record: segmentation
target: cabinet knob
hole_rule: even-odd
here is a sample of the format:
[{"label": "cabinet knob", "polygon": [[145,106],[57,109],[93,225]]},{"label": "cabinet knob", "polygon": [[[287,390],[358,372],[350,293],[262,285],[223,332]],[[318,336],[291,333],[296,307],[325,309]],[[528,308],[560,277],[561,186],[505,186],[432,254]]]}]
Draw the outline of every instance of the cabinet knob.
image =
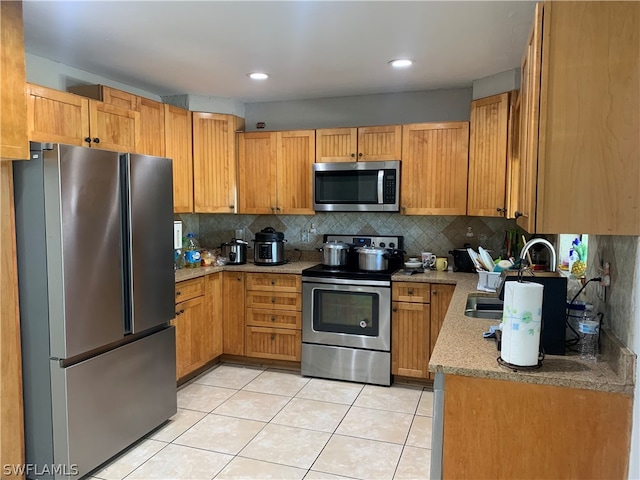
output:
[{"label": "cabinet knob", "polygon": [[392,310],[393,312],[397,312],[398,310],[397,306],[396,308],[395,306]]},{"label": "cabinet knob", "polygon": [[176,291],[176,296],[180,296],[181,295],[181,291]]},{"label": "cabinet knob", "polygon": [[408,293],[409,295],[413,295],[413,289],[408,289]]},{"label": "cabinet knob", "polygon": [[363,157],[363,153],[361,151],[358,155],[359,158],[362,158]]},{"label": "cabinet knob", "polygon": [[497,212],[504,213],[506,213],[506,209],[501,207],[498,207],[497,210]]},{"label": "cabinet knob", "polygon": [[271,317],[271,321],[274,322],[275,322],[275,317]]},{"label": "cabinet knob", "polygon": [[175,313],[176,316],[178,316],[184,313],[184,310],[182,309],[176,312]]},{"label": "cabinet knob", "polygon": [[234,209],[234,205],[229,205],[229,209]]},{"label": "cabinet knob", "polygon": [[269,209],[273,212],[271,213],[275,212],[275,208],[273,207],[272,207]]},{"label": "cabinet knob", "polygon": [[407,207],[403,205],[404,206],[401,206],[402,211],[405,212],[407,208]]},{"label": "cabinet knob", "polygon": [[437,290],[433,290],[432,293],[432,295],[437,295],[438,291]]},{"label": "cabinet knob", "polygon": [[272,341],[275,340],[275,334],[273,334],[272,333],[271,338]]},{"label": "cabinet knob", "polygon": [[84,142],[91,143],[91,141],[92,141],[90,137],[87,137],[83,140],[86,141]]},{"label": "cabinet knob", "polygon": [[280,211],[281,209],[278,207],[276,207],[276,211]]},{"label": "cabinet knob", "polygon": [[93,140],[93,142],[97,144],[100,143],[100,139],[97,137],[96,136]]},{"label": "cabinet knob", "polygon": [[271,280],[271,285],[275,285],[276,284],[275,280]]},{"label": "cabinet knob", "polygon": [[351,153],[351,155],[349,155],[353,158],[355,158],[355,153]]},{"label": "cabinet knob", "polygon": [[275,299],[273,296],[271,299],[271,303],[275,303]]},{"label": "cabinet knob", "polygon": [[527,217],[527,215],[522,213],[518,211],[516,211],[515,210],[514,215],[516,219],[520,217]]}]

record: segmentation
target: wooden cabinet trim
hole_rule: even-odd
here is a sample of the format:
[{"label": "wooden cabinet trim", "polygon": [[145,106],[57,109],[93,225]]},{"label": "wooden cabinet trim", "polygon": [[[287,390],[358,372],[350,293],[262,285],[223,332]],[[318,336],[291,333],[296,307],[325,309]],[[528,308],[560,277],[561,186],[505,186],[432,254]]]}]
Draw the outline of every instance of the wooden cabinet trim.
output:
[{"label": "wooden cabinet trim", "polygon": [[189,300],[196,297],[204,295],[204,277],[198,277],[200,278],[191,279],[176,283],[175,292],[175,302],[177,303]]}]

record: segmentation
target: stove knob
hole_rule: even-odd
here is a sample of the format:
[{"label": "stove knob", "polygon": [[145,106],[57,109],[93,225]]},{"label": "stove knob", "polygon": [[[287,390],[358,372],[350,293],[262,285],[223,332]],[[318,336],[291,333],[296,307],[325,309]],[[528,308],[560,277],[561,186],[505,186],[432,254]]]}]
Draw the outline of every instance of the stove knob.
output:
[{"label": "stove knob", "polygon": [[380,247],[384,248],[385,247],[385,243],[384,242],[380,242],[379,244],[379,248]]},{"label": "stove knob", "polygon": [[389,245],[389,248],[393,248],[391,249],[395,248],[395,245],[392,241]]}]

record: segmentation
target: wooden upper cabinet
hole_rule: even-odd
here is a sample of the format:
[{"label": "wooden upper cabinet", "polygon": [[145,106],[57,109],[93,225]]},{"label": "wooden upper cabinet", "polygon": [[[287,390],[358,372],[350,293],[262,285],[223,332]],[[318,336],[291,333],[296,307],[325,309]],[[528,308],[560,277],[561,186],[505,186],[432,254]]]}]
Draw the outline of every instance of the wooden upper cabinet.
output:
[{"label": "wooden upper cabinet", "polygon": [[316,162],[384,161],[391,160],[399,160],[401,156],[401,145],[402,126],[397,125],[383,126],[353,128],[321,129],[316,131]]},{"label": "wooden upper cabinet", "polygon": [[94,100],[89,100],[89,122],[91,142],[92,147],[108,150],[124,152],[135,152],[140,139],[140,113],[135,111]]},{"label": "wooden upper cabinet", "polygon": [[140,104],[142,97],[117,89],[103,85],[79,85],[75,86],[71,86],[66,89],[70,92],[93,99],[101,101],[108,104],[136,111],[140,111]]},{"label": "wooden upper cabinet", "polygon": [[283,214],[314,215],[312,199],[312,171],[315,155],[315,130],[304,130],[302,131],[293,131],[277,132],[276,169],[277,200],[276,211]]},{"label": "wooden upper cabinet", "polygon": [[236,159],[236,140],[235,131],[244,127],[244,120],[232,115],[193,112],[193,121],[194,205],[195,212],[204,213],[233,213],[237,211],[237,205],[236,192],[237,188]]},{"label": "wooden upper cabinet", "polygon": [[240,133],[239,138],[239,213],[248,214],[314,214],[312,202],[312,166],[314,162],[315,142],[315,132],[311,130],[299,131],[259,132]]},{"label": "wooden upper cabinet", "polygon": [[192,112],[172,105],[164,104],[165,138],[165,155],[173,161],[173,200],[175,213],[193,213],[193,168],[192,145]]},{"label": "wooden upper cabinet", "polygon": [[467,215],[478,216],[504,216],[506,212],[506,179],[508,160],[508,133],[509,101],[509,92],[477,100],[471,102],[470,125]]},{"label": "wooden upper cabinet", "polygon": [[238,161],[238,213],[245,214],[275,214],[277,202],[276,192],[277,138],[276,132],[249,132],[239,134],[238,139],[239,156]]},{"label": "wooden upper cabinet", "polygon": [[0,160],[30,159],[27,126],[27,104],[25,90],[26,76],[22,8],[22,2],[18,1],[13,2],[5,1],[0,3],[0,70],[2,74],[0,78]]},{"label": "wooden upper cabinet", "polygon": [[521,115],[520,132],[518,199],[514,213],[518,226],[531,233],[535,232],[536,208],[539,118],[541,67],[543,3],[536,4],[534,22],[522,62],[520,100]]},{"label": "wooden upper cabinet", "polygon": [[329,162],[351,162],[357,160],[357,140],[358,142],[357,128],[340,128],[336,129],[320,129],[316,130],[316,163]]},{"label": "wooden upper cabinet", "polygon": [[165,113],[164,104],[147,98],[139,97],[140,127],[140,139],[136,149],[138,153],[148,155],[164,157],[166,152],[165,129]]},{"label": "wooden upper cabinet", "polygon": [[358,161],[382,161],[397,160],[401,159],[402,145],[402,125],[390,125],[392,126],[358,127]]},{"label": "wooden upper cabinet", "polygon": [[403,126],[402,141],[401,209],[402,213],[412,215],[466,215],[469,126],[468,122],[439,123],[410,124]]},{"label": "wooden upper cabinet", "polygon": [[543,233],[577,232],[606,235],[640,235],[640,2],[546,2],[544,6],[538,163],[536,231]]},{"label": "wooden upper cabinet", "polygon": [[29,140],[39,142],[56,142],[73,145],[84,146],[91,145],[86,140],[90,138],[89,121],[89,99],[80,96],[32,84],[26,84],[28,115],[28,134]]}]

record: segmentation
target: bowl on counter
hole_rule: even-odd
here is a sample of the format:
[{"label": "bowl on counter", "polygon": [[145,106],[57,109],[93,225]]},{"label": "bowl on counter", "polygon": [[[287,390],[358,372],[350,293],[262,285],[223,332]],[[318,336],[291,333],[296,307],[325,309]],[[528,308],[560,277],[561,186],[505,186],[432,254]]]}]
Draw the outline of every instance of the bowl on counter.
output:
[{"label": "bowl on counter", "polygon": [[416,269],[422,267],[422,262],[418,261],[408,261],[404,263],[405,268],[410,269]]}]

